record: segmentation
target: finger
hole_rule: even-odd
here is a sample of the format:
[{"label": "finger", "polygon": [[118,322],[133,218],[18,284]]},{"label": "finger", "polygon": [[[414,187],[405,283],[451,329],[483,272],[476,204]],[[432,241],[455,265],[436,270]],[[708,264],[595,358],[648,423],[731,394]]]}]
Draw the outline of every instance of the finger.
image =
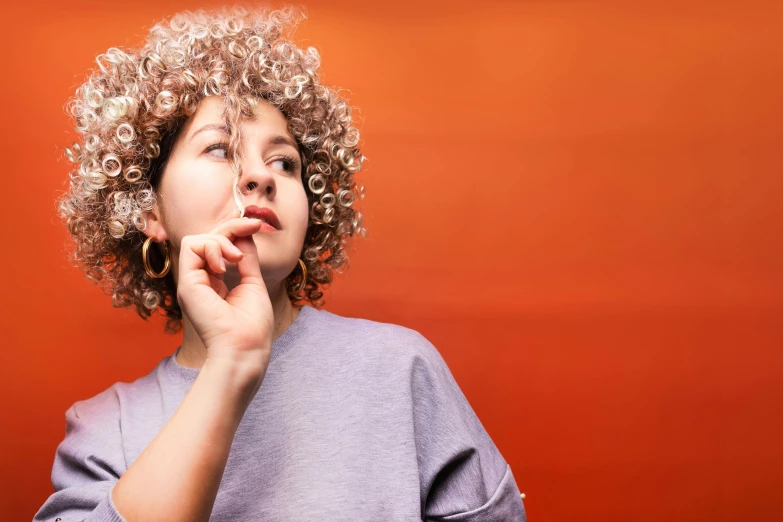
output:
[{"label": "finger", "polygon": [[254,284],[259,285],[266,289],[260,269],[260,263],[258,257],[256,244],[252,236],[247,237],[240,237],[235,240],[235,244],[243,253],[242,259],[238,262],[237,267],[240,278],[240,284]]},{"label": "finger", "polygon": [[248,237],[241,237],[236,240],[237,245],[245,254],[237,265],[240,281],[226,297],[226,302],[253,317],[266,316],[271,316],[271,310],[264,308],[269,306],[269,299],[268,292],[261,273],[255,242],[252,236]]},{"label": "finger", "polygon": [[236,238],[251,235],[257,232],[260,228],[263,221],[256,218],[241,217],[243,218],[233,218],[219,224],[209,232],[212,234],[216,234],[224,236],[233,242]]},{"label": "finger", "polygon": [[[180,269],[186,271],[199,270],[207,266],[216,273],[224,273],[220,269],[220,257],[224,258],[234,262],[239,261],[244,255],[241,250],[234,245],[227,237],[219,235],[211,235],[203,234],[197,235],[187,236],[182,240],[180,258]],[[207,245],[211,244],[215,251],[207,250]]]},{"label": "finger", "polygon": [[226,272],[226,266],[222,255],[221,246],[219,242],[215,240],[208,240],[204,243],[205,247],[205,257],[209,267],[214,273],[219,274]]},{"label": "finger", "polygon": [[218,234],[208,234],[204,236],[211,239],[219,244],[222,256],[226,259],[232,262],[237,262],[241,259],[243,255],[242,251],[231,242],[226,236]]}]

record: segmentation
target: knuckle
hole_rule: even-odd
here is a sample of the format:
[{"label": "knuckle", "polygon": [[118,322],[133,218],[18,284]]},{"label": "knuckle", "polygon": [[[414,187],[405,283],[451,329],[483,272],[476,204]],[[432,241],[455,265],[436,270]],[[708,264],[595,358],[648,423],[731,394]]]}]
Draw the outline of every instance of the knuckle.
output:
[{"label": "knuckle", "polygon": [[216,235],[214,238],[216,245],[221,246],[227,246],[230,242],[230,241],[227,236],[220,235]]},{"label": "knuckle", "polygon": [[203,235],[196,234],[192,235],[184,236],[181,242],[181,248],[188,248],[195,251],[200,244],[202,248],[205,246],[205,239]]}]

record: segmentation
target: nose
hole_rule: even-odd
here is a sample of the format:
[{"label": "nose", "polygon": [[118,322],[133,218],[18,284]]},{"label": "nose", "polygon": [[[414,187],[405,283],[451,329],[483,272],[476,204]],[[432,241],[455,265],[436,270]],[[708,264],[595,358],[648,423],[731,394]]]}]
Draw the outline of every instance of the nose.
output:
[{"label": "nose", "polygon": [[238,185],[242,194],[247,195],[255,191],[261,194],[265,194],[269,200],[274,199],[276,191],[276,182],[273,173],[266,166],[260,158],[244,157],[242,163],[242,170]]}]

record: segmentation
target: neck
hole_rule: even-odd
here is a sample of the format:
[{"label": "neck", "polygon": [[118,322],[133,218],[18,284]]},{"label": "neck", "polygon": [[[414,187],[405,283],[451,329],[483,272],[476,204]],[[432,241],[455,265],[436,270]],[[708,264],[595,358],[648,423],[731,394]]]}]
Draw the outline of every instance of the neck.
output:
[{"label": "neck", "polygon": [[[183,314],[183,340],[176,358],[177,363],[188,368],[202,368],[207,356],[207,349],[203,342],[196,332],[187,316]],[[269,293],[274,315],[274,327],[273,340],[278,338],[294,321],[300,311],[294,308],[288,297],[283,284],[280,284],[276,291]]]}]

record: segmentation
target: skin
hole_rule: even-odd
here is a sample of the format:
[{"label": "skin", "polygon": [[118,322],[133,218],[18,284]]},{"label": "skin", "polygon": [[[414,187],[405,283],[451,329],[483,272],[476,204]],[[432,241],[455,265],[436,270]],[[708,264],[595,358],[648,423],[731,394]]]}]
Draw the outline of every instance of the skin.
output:
[{"label": "skin", "polygon": [[241,182],[246,204],[272,208],[279,218],[281,229],[272,233],[260,231],[261,221],[240,217],[232,196],[233,173],[218,143],[227,143],[227,136],[216,129],[200,131],[205,125],[222,123],[222,103],[215,98],[204,100],[179,137],[162,178],[157,206],[148,213],[145,233],[170,244],[178,301],[183,311],[184,335],[178,363],[201,369],[185,398],[163,428],[114,485],[110,495],[118,512],[129,522],[209,521],[237,427],[260,387],[270,360],[272,341],[294,321],[296,314],[285,292],[284,279],[297,266],[308,222],[308,208],[300,171],[288,169],[281,156],[299,157],[297,148],[290,145],[271,145],[270,138],[276,135],[291,137],[284,114],[265,102],[259,102],[262,109],[254,120],[244,122],[241,127],[243,157]]},{"label": "skin", "polygon": [[[203,100],[194,116],[188,121],[173,148],[158,191],[158,204],[146,215],[148,224],[145,234],[155,237],[156,242],[167,241],[171,251],[173,274],[178,287],[178,299],[183,309],[183,342],[176,360],[184,366],[200,369],[208,355],[203,336],[217,335],[202,324],[200,336],[192,315],[199,315],[202,310],[196,310],[191,278],[186,289],[180,284],[181,272],[182,239],[190,235],[216,233],[230,239],[231,219],[240,217],[232,195],[233,173],[224,152],[229,138],[222,130],[204,126],[221,126],[223,105],[218,97],[208,97]],[[298,313],[291,304],[285,291],[284,280],[297,266],[308,223],[308,203],[303,185],[300,165],[292,165],[283,156],[299,159],[299,150],[293,145],[268,143],[271,136],[285,136],[295,143],[283,113],[264,100],[259,100],[259,112],[255,121],[246,121],[240,128],[243,154],[241,187],[245,198],[244,204],[271,208],[279,218],[282,230],[272,233],[259,231],[253,235],[262,278],[270,299],[275,324],[273,338],[277,338],[293,321]],[[225,256],[227,260],[225,274],[213,262],[213,270],[206,269],[215,286],[221,278],[229,292],[239,284],[239,276],[235,258]],[[204,291],[197,296],[212,303],[215,297]],[[215,258],[219,255],[216,247],[208,247]],[[204,278],[207,273],[185,275]],[[241,234],[248,225],[239,225]]]}]

